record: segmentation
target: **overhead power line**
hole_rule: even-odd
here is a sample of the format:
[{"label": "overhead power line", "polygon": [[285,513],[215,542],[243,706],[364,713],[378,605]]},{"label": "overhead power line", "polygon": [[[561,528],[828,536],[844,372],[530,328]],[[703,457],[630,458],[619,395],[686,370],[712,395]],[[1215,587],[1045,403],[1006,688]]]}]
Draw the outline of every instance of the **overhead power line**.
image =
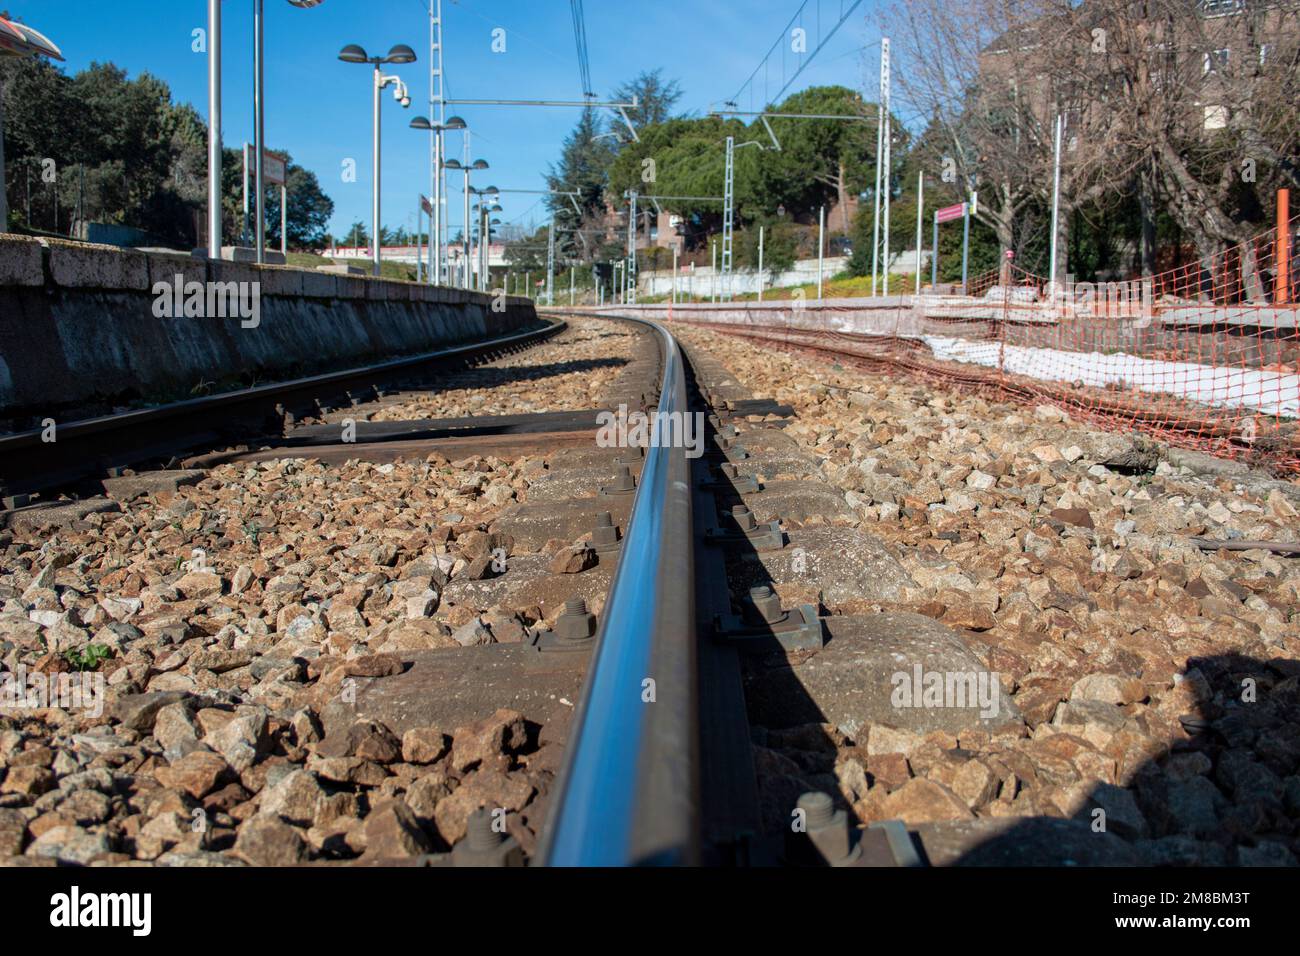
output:
[{"label": "overhead power line", "polygon": [[570,0],[581,85],[583,96],[594,96],[594,91],[591,82],[583,5],[581,0]]},{"label": "overhead power line", "polygon": [[[752,111],[755,92],[762,92],[762,106],[778,102],[785,93],[831,38],[861,4],[863,0],[803,0],[798,9],[757,66],[727,105],[737,109],[747,89]],[[782,83],[776,94],[769,94],[769,84]],[[823,2],[828,6],[826,14],[827,25],[823,24]],[[761,90],[755,88],[761,73]]]}]

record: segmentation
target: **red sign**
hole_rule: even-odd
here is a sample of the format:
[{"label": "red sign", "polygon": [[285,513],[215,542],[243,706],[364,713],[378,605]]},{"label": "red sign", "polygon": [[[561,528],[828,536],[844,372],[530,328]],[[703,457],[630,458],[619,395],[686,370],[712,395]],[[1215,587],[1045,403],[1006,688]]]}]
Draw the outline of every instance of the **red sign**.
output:
[{"label": "red sign", "polygon": [[965,215],[966,203],[959,203],[954,205],[940,209],[935,212],[935,221],[939,224],[961,218]]},{"label": "red sign", "polygon": [[424,212],[431,217],[433,214],[433,208],[429,199],[421,193],[420,200]]}]

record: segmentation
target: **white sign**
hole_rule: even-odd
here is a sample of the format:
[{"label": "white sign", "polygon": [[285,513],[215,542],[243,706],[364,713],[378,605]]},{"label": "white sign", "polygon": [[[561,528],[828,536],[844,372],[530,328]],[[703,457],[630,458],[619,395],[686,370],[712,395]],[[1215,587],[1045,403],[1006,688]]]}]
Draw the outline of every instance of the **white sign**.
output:
[{"label": "white sign", "polygon": [[[287,181],[287,156],[269,151],[263,151],[263,180],[266,185],[285,185]],[[251,173],[255,168],[255,153],[252,144],[245,144],[245,162]]]}]

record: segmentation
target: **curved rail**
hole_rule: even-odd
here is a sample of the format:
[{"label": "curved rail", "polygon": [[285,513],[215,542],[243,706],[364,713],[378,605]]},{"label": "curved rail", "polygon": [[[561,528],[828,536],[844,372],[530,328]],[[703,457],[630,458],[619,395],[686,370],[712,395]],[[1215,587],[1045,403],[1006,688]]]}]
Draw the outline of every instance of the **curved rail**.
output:
[{"label": "curved rail", "polygon": [[[648,448],[618,566],[604,610],[582,699],[575,715],[565,763],[553,800],[540,855],[544,866],[692,865],[700,860],[697,668],[690,463],[683,447]],[[659,413],[688,415],[684,361],[672,335],[658,323],[635,319],[658,331],[664,360]]]},{"label": "curved rail", "polygon": [[45,443],[41,428],[0,435],[0,483],[7,493],[34,491],[45,485],[102,473],[106,464],[130,464],[209,440],[219,440],[222,425],[229,431],[241,418],[273,415],[277,403],[288,405],[367,386],[444,364],[487,358],[534,344],[562,332],[568,325],[561,321],[523,332],[361,366],[60,424],[57,443]]}]

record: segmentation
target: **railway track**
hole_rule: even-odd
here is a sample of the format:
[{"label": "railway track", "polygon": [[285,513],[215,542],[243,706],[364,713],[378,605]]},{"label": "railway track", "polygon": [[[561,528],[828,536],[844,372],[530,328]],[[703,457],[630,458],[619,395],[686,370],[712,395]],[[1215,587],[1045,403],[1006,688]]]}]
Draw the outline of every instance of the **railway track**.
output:
[{"label": "railway track", "polygon": [[[145,462],[167,461],[186,450],[237,438],[285,433],[304,414],[324,414],[336,408],[356,406],[381,397],[394,383],[416,380],[517,352],[563,331],[563,322],[495,339],[369,365],[134,410],[56,424],[53,434],[45,425],[0,436],[0,486],[8,509],[24,506],[41,490],[84,487],[86,480]],[[472,421],[451,427],[470,428]]]},{"label": "railway track", "polygon": [[[917,866],[930,862],[1133,862],[1119,839],[1054,813],[1018,822],[1011,804],[1039,812],[1067,777],[1063,752],[1104,770],[1102,730],[1121,740],[1113,715],[1068,687],[1044,691],[1041,676],[999,702],[998,650],[978,638],[991,625],[952,597],[956,572],[925,544],[868,533],[853,497],[832,479],[843,449],[810,449],[801,411],[746,389],[706,341],[683,346],[666,327],[639,319],[573,316],[540,334],[231,396],[243,416],[219,436],[205,417],[226,413],[218,398],[89,425],[87,442],[116,435],[121,462],[90,496],[54,498],[57,489],[94,491],[91,467],[70,453],[26,466],[37,501],[7,511],[0,535],[0,657],[50,681],[103,679],[99,712],[0,707],[0,856],[45,857],[65,863],[518,865]],[[932,674],[970,677],[971,698],[921,707],[919,683]],[[940,546],[969,555],[973,540],[946,511],[929,511]],[[928,520],[921,487],[902,496],[906,527]],[[899,703],[897,677],[916,668],[917,704]],[[610,426],[640,413],[651,426],[640,439]],[[980,601],[996,575],[984,559],[972,569]],[[1016,554],[1026,576],[1046,573],[1031,554]],[[1133,697],[1136,683],[1085,683]],[[1047,727],[1054,710],[1076,725]],[[340,385],[381,382],[366,394]]]},{"label": "railway track", "polygon": [[[820,644],[821,625],[812,606],[781,610],[779,596],[729,588],[728,562],[789,544],[778,523],[756,521],[743,505],[760,487],[734,423],[768,418],[773,427],[744,431],[776,443],[786,407],[750,396],[706,357],[685,355],[665,328],[638,320],[587,321],[581,335],[605,337],[618,328],[618,360],[532,361],[530,347],[564,353],[567,325],[446,352],[67,425],[52,449],[30,431],[0,442],[10,488],[35,499],[10,501],[3,541],[24,580],[23,615],[9,615],[8,663],[55,675],[83,668],[89,648],[98,648],[111,719],[87,721],[86,734],[50,739],[13,711],[11,755],[51,744],[45,773],[10,773],[9,804],[43,800],[50,808],[10,850],[118,862],[140,857],[182,864],[218,856],[255,864],[330,860],[577,865],[814,863],[821,845],[835,862],[912,860],[896,828],[859,840],[825,794],[783,810],[811,817],[811,836],[792,848],[764,823],[743,688],[741,656]],[[220,496],[232,490],[265,506],[267,487],[302,479],[366,496],[358,480],[423,460],[414,482],[432,479],[430,461],[450,466],[457,482],[519,459],[539,461],[521,495],[501,495],[479,514],[416,517],[432,534],[369,550],[365,528],[332,550],[353,560],[328,562],[278,522],[238,516]],[[76,768],[99,766],[98,746],[159,766],[138,781],[144,791],[158,785],[210,823],[198,837],[144,832],[163,828],[147,810],[82,825],[60,809],[84,798],[54,768],[61,743]],[[533,412],[470,416],[438,397],[491,372],[497,389],[565,375],[603,375],[604,393]],[[646,446],[598,440],[601,421],[631,409],[672,424]],[[105,552],[104,540],[168,522],[178,532],[148,546],[165,561]],[[497,402],[490,387],[467,398],[513,409],[535,406],[534,393]],[[367,505],[386,515],[367,530],[394,534],[387,500],[374,492]],[[475,499],[463,485],[432,500],[441,506]],[[225,740],[221,728],[251,720],[241,741]],[[296,799],[317,803],[311,812],[283,808]],[[494,809],[508,819],[502,833],[490,826]],[[784,453],[780,467],[811,473]],[[341,802],[353,815],[320,809]]]}]

